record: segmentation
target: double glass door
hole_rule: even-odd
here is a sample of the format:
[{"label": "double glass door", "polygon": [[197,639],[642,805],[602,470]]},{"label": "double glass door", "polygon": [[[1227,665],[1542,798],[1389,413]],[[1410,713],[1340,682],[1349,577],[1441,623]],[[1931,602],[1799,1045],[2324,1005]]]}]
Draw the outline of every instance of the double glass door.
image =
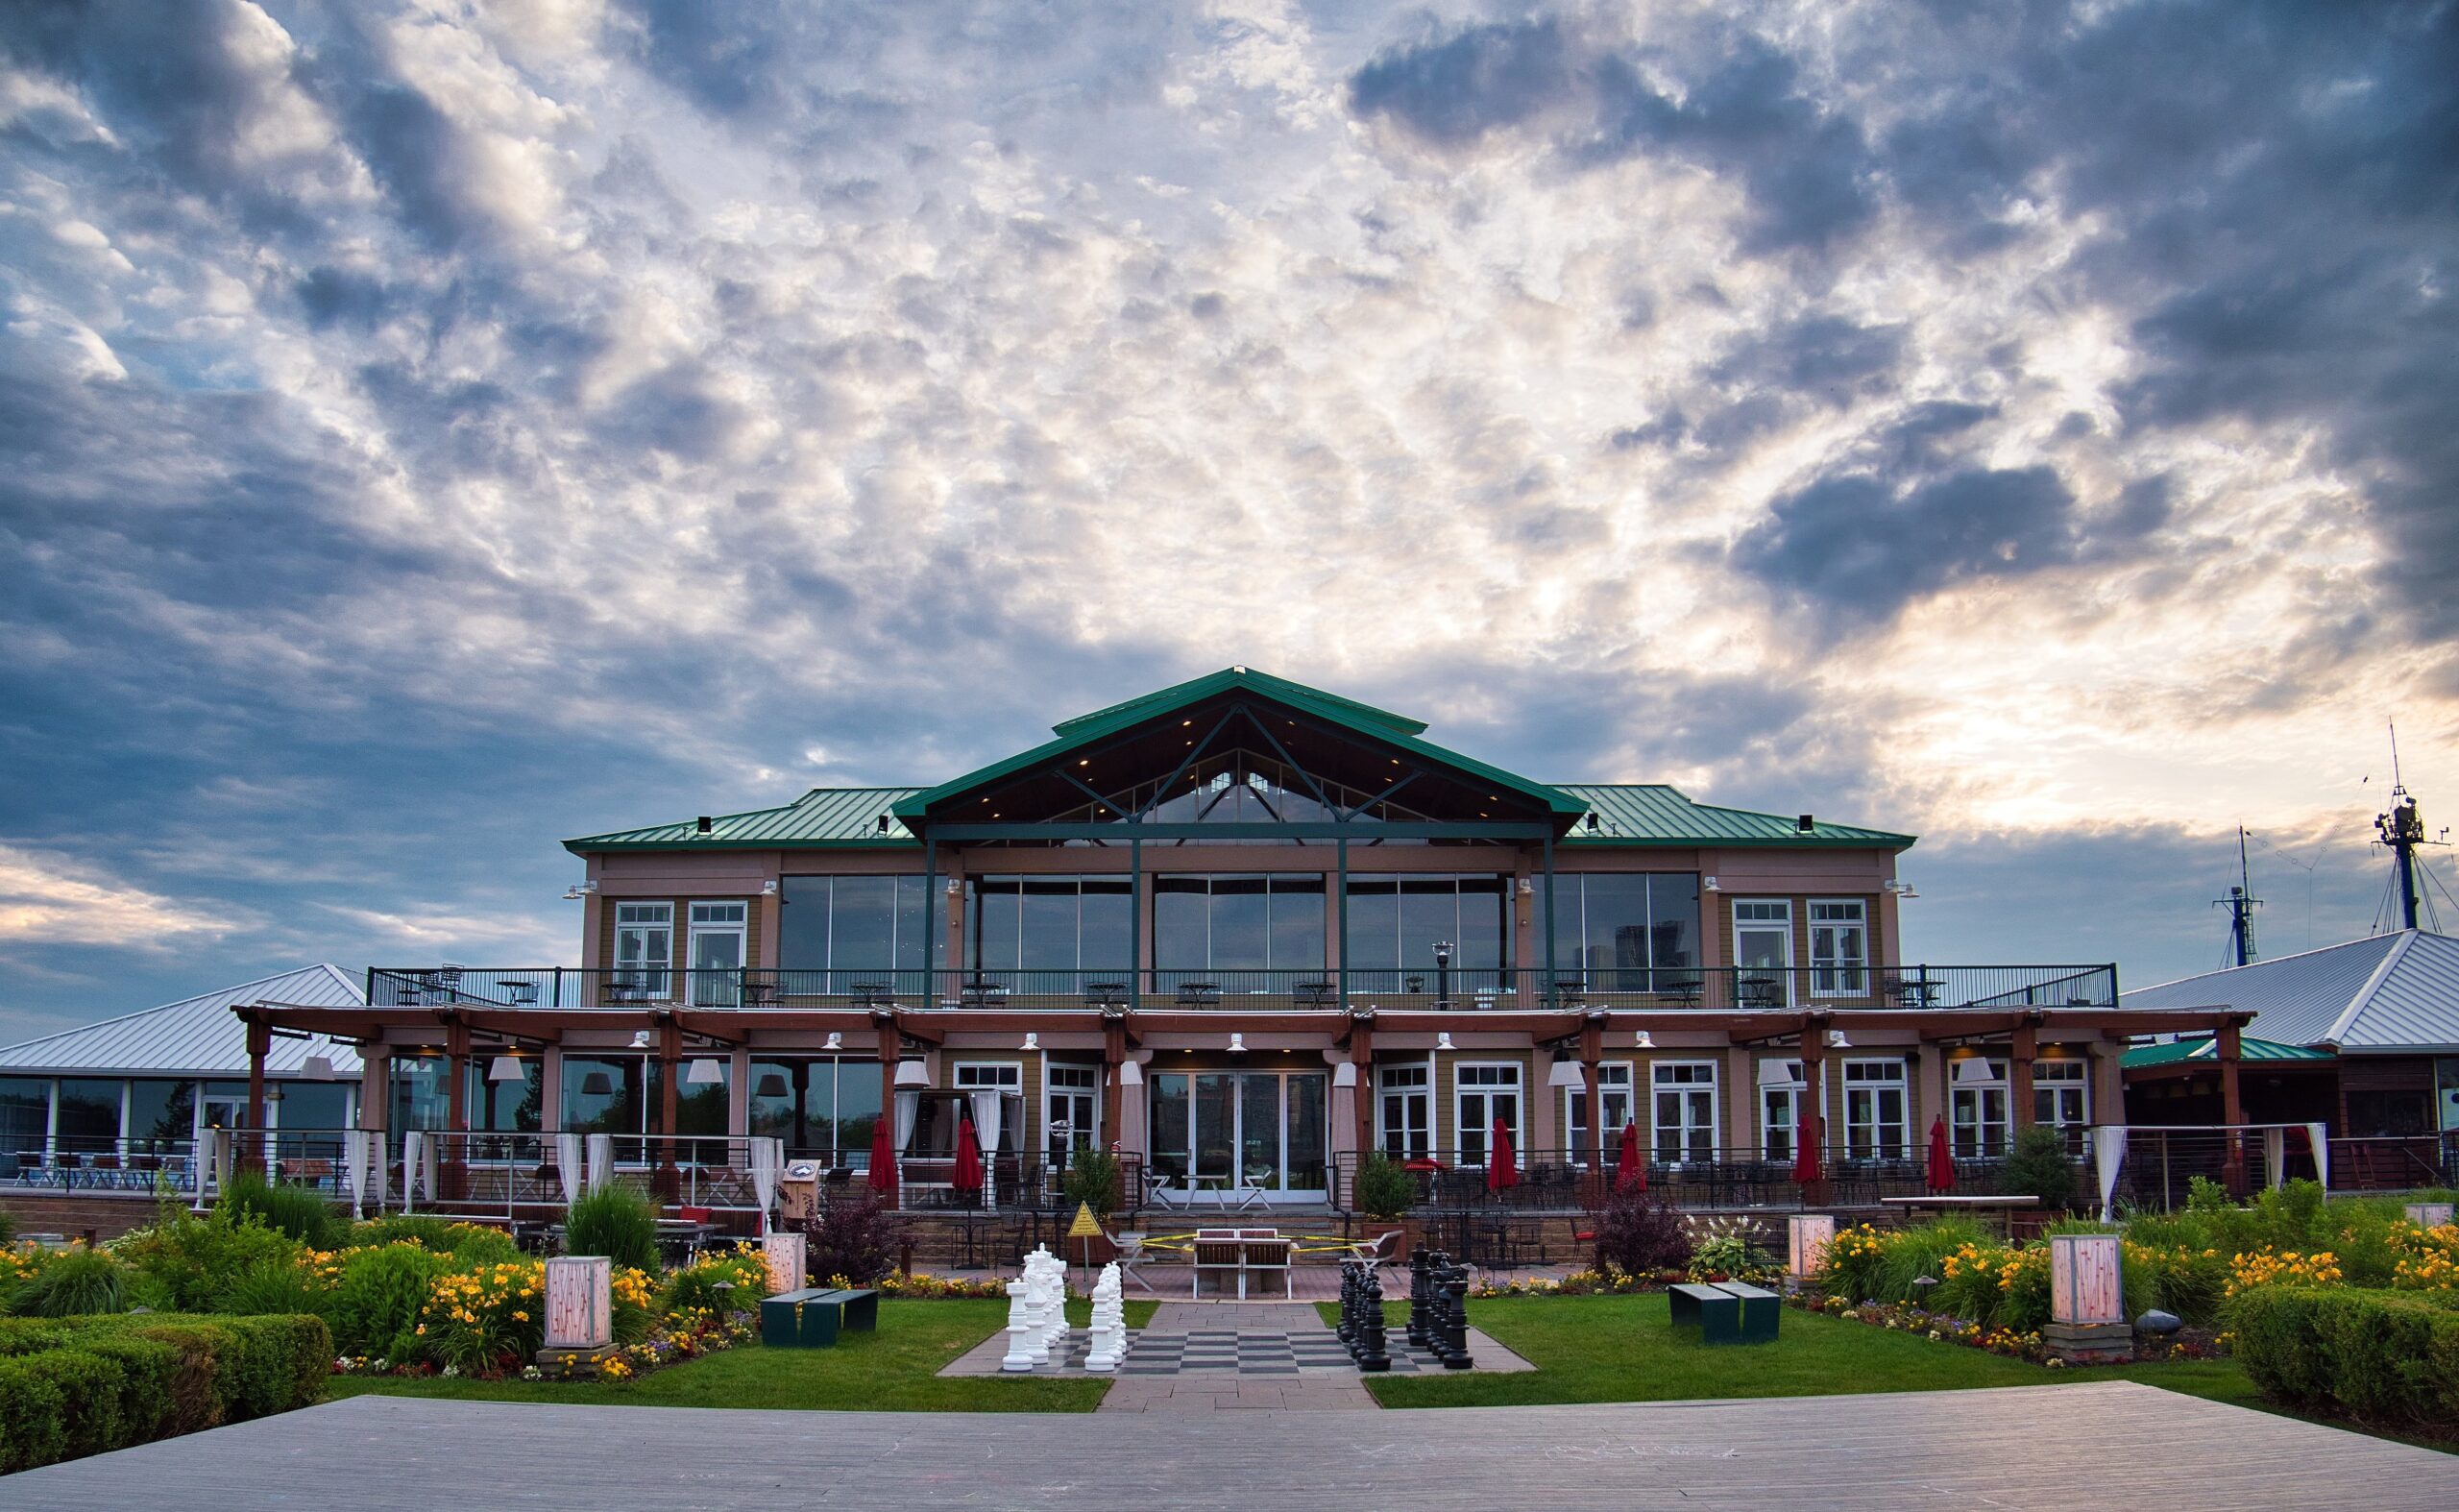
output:
[{"label": "double glass door", "polygon": [[1258,1191],[1273,1199],[1318,1202],[1326,1198],[1327,1074],[1322,1072],[1201,1072],[1156,1074],[1151,1078],[1151,1124],[1154,1163],[1187,1196],[1200,1192]]}]

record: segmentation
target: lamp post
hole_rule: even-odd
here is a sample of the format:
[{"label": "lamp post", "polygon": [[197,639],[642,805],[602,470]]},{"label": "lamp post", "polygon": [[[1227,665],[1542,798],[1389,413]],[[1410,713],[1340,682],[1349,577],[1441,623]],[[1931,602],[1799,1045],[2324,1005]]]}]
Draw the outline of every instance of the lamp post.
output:
[{"label": "lamp post", "polygon": [[1449,1009],[1449,971],[1454,948],[1451,941],[1436,941],[1432,948],[1436,963],[1437,985],[1437,1009]]}]

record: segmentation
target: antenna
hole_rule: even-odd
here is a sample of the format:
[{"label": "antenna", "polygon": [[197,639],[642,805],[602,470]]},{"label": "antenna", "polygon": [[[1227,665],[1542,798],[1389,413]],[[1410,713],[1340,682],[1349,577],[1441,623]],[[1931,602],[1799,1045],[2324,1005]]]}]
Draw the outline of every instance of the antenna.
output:
[{"label": "antenna", "polygon": [[2214,900],[2213,907],[2228,907],[2230,912],[2230,952],[2233,965],[2244,966],[2256,958],[2252,922],[2252,909],[2262,906],[2262,900],[2252,896],[2247,846],[2248,834],[2241,824],[2237,829],[2240,857],[2240,884],[2230,887],[2228,898]]},{"label": "antenna", "polygon": [[2402,930],[2415,931],[2419,926],[2419,900],[2416,849],[2427,842],[2417,801],[2404,788],[2400,775],[2396,739],[2396,723],[2390,723],[2394,775],[2391,809],[2375,818],[2378,842],[2392,850],[2395,860],[2392,889],[2398,899]]}]

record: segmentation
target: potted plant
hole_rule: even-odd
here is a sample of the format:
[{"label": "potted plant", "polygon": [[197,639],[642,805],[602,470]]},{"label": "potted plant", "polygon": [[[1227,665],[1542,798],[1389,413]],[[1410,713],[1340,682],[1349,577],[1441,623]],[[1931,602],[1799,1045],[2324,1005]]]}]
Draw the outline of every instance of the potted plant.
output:
[{"label": "potted plant", "polygon": [[1420,1196],[1417,1177],[1380,1151],[1369,1151],[1359,1164],[1353,1182],[1353,1204],[1365,1219],[1364,1235],[1370,1242],[1392,1231],[1406,1232],[1402,1219]]}]

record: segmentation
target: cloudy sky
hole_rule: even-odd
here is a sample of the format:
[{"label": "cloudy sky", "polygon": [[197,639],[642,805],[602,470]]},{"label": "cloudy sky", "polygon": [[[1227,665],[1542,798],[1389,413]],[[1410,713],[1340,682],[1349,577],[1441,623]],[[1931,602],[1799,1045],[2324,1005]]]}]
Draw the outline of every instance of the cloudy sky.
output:
[{"label": "cloudy sky", "polygon": [[577,960],[568,834],[784,801],[809,785],[941,779],[1123,695],[1240,661],[1418,714],[1445,743],[1544,778],[1673,781],[1700,798],[1916,830],[1907,946],[1936,961],[2118,961],[2137,984],[2215,965],[2242,821],[2274,954],[2371,928],[2385,869],[2365,833],[2389,786],[2388,717],[2431,821],[2459,804],[2459,8],[2217,3],[1463,5],[537,0],[344,5],[16,1],[0,33],[0,1038],[297,964]]}]

